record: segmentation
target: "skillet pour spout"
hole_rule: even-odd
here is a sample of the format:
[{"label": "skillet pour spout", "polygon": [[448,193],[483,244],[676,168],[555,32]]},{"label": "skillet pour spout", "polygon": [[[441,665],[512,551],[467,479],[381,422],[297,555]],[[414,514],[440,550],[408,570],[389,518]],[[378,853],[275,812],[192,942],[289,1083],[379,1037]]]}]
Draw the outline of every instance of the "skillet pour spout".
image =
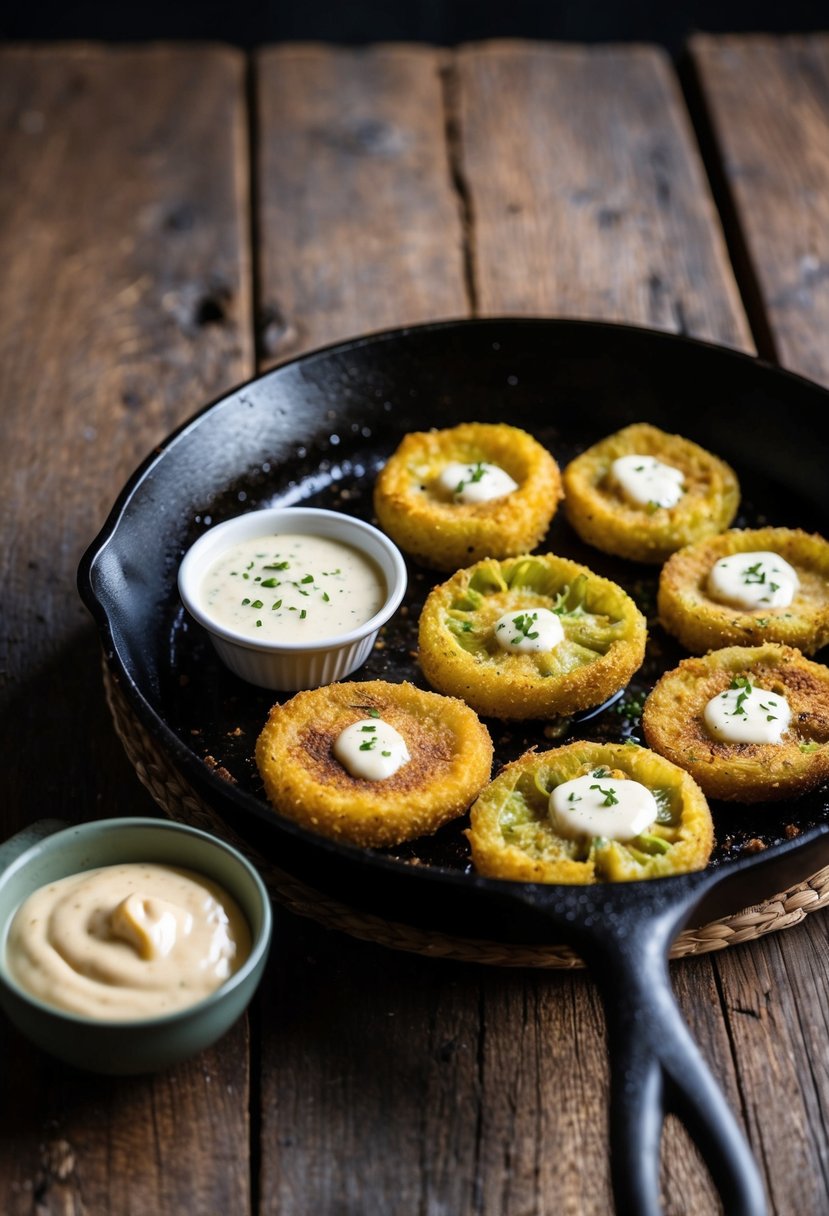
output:
[{"label": "skillet pour spout", "polygon": [[671,879],[566,890],[512,884],[514,897],[554,923],[558,937],[564,936],[583,957],[601,993],[606,1016],[611,1073],[609,1122],[612,1185],[617,1216],[660,1216],[660,1148],[664,1119],[670,1112],[681,1119],[703,1155],[728,1216],[764,1216],[767,1210],[761,1177],[742,1132],[689,1031],[673,995],[668,968],[669,947],[719,875],[708,872]]}]

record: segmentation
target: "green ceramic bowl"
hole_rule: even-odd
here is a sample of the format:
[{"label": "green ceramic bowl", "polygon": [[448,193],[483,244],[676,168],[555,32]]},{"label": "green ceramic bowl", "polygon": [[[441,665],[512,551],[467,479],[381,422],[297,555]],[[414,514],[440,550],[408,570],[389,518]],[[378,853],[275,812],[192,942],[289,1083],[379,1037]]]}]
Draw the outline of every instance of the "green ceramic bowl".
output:
[{"label": "green ceramic bowl", "polygon": [[[42,1049],[72,1065],[101,1073],[128,1074],[155,1071],[198,1053],[223,1035],[245,1010],[261,978],[271,938],[272,920],[269,896],[257,872],[239,852],[206,833],[168,821],[137,817],[93,822],[71,827],[54,820],[41,821],[0,846],[0,1006],[19,1030]],[[136,861],[183,866],[214,880],[235,899],[248,920],[253,946],[247,962],[219,989],[196,1004],[170,1015],[126,1021],[108,1022],[62,1011],[25,992],[9,975],[6,965],[6,944],[10,923],[21,902],[42,885],[75,873],[108,865]]]}]

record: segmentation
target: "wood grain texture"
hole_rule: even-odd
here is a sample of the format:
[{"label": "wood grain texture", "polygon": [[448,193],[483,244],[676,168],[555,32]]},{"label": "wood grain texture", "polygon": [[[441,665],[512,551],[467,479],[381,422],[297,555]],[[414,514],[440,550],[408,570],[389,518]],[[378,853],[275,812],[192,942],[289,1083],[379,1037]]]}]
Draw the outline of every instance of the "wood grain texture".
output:
[{"label": "wood grain texture", "polygon": [[789,368],[829,386],[829,349],[826,338],[829,327],[829,36],[777,38],[743,35],[724,37],[698,36],[691,41],[690,50],[731,211],[736,221],[735,244],[746,262],[747,294],[759,313],[762,333],[770,339],[767,353]]},{"label": "wood grain texture", "polygon": [[506,42],[466,47],[459,55],[457,67],[461,174],[467,188],[474,236],[473,261],[478,306],[481,314],[536,314],[624,321],[703,337],[746,350],[752,346],[708,186],[670,63],[664,53],[653,47],[580,47]]},{"label": "wood grain texture", "polygon": [[[711,146],[714,175],[722,187],[740,281],[763,352],[793,370],[829,385],[826,333],[829,326],[829,38],[698,37],[690,42],[691,59]],[[829,1204],[829,1075],[826,1064],[827,916],[819,912],[790,933],[765,939],[717,958],[716,967],[728,1032],[739,1067],[740,1094],[752,1144],[766,1178],[771,1210],[777,1216],[826,1211]]]},{"label": "wood grain texture", "polygon": [[[3,51],[0,104],[3,173],[0,177],[0,254],[4,268],[5,303],[0,352],[0,500],[8,543],[0,556],[7,615],[0,656],[5,685],[0,705],[9,746],[21,759],[20,782],[9,801],[9,827],[28,820],[37,805],[71,818],[95,812],[97,796],[115,797],[98,779],[107,766],[99,732],[88,732],[86,722],[103,714],[91,623],[74,590],[77,560],[102,523],[126,476],[161,437],[205,401],[252,372],[242,60],[230,51],[73,49]],[[52,761],[47,772],[39,762],[47,739]]]},{"label": "wood grain texture", "polygon": [[361,332],[467,313],[467,299],[463,277],[461,220],[447,165],[439,52],[422,47],[388,46],[351,50],[294,45],[264,50],[257,57],[260,332],[262,354],[266,363]]},{"label": "wood grain texture", "polygon": [[805,1212],[826,1212],[829,1192],[829,1066],[826,1048],[829,1025],[826,998],[829,976],[827,944],[829,924],[825,913],[816,913],[790,933],[766,937],[748,947],[729,952],[728,966],[719,963],[721,991],[730,1035],[739,1064],[742,1099],[754,1150],[765,1172],[772,1211],[776,1216],[798,1216]]},{"label": "wood grain texture", "polygon": [[[78,821],[111,813],[151,813],[155,810],[123,756],[103,703],[96,633],[75,591],[75,568],[127,475],[159,439],[206,400],[252,372],[247,182],[243,59],[227,49],[64,47],[0,51],[0,256],[4,270],[4,323],[0,337],[0,498],[4,537],[0,566],[4,606],[0,722],[7,757],[1,835],[45,814]],[[10,1213],[126,1213],[249,1210],[248,1129],[248,1031],[243,1022],[220,1047],[157,1079],[95,1080],[43,1058],[4,1026],[0,1120],[0,1210]]]}]

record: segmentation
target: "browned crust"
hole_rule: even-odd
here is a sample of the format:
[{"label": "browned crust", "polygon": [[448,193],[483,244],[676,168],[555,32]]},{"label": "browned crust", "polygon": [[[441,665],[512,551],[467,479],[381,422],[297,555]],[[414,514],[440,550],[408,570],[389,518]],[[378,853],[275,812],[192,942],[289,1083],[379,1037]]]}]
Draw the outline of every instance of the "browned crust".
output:
[{"label": "browned crust", "polygon": [[[768,641],[793,646],[810,655],[829,642],[829,543],[823,537],[795,529],[767,527],[758,529],[734,529],[683,548],[669,559],[660,574],[657,609],[662,623],[691,653],[702,654],[710,649],[732,645],[759,645]],[[708,574],[717,560],[735,553],[766,550],[776,552],[794,567],[801,586],[788,608],[745,610],[718,603],[709,597],[706,590]]]},{"label": "browned crust", "polygon": [[[688,771],[709,797],[746,803],[772,801],[804,794],[829,777],[829,669],[807,659],[794,648],[770,643],[757,647],[731,647],[714,651],[703,657],[686,659],[659,680],[645,703],[642,722],[645,739],[653,749]],[[708,701],[731,686],[734,676],[746,676],[761,688],[786,696],[792,711],[791,725],[780,744],[728,743],[712,739],[705,728],[702,714]]]},{"label": "browned crust", "polygon": [[[328,836],[370,846],[392,845],[431,832],[465,811],[489,777],[493,751],[488,732],[471,709],[459,701],[415,688],[410,683],[392,684],[382,681],[342,683],[300,693],[284,704],[274,706],[256,744],[256,758],[269,800],[279,812],[308,828]],[[334,740],[348,726],[365,717],[371,708],[405,737],[412,760],[384,781],[373,781],[352,777],[332,755]]]},{"label": "browned crust", "polygon": [[[452,428],[407,434],[379,474],[375,487],[374,506],[380,524],[401,548],[433,568],[451,571],[487,556],[504,557],[532,550],[544,536],[562,495],[560,472],[551,454],[523,430],[504,424],[464,423]],[[519,489],[508,495],[482,504],[465,504],[443,501],[430,488],[448,462],[486,462],[500,465],[518,484]]]},{"label": "browned crust", "polygon": [[[565,509],[570,522],[583,540],[603,551],[629,559],[654,563],[662,562],[674,551],[696,540],[722,531],[732,522],[739,503],[739,486],[735,472],[724,461],[682,436],[667,433],[647,423],[635,423],[606,438],[579,455],[564,470]],[[653,456],[683,471],[685,492],[676,506],[649,511],[647,507],[630,505],[607,480],[613,460],[632,453]]]}]

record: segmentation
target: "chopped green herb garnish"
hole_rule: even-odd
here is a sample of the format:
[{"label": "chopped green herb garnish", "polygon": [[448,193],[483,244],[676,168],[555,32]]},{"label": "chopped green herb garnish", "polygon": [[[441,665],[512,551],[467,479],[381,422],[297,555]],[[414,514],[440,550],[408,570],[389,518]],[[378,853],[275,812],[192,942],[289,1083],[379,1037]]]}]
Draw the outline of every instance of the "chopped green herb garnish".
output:
[{"label": "chopped green herb garnish", "polygon": [[597,790],[605,797],[602,805],[607,806],[618,804],[619,800],[613,788],[609,787],[605,789],[598,784],[594,784],[589,787]]},{"label": "chopped green herb garnish", "polygon": [[330,602],[330,597],[327,592],[323,591],[322,596],[322,597],[325,602]]},{"label": "chopped green herb garnish", "polygon": [[262,621],[261,619],[257,619],[256,623],[256,627],[261,627],[262,625]]},{"label": "chopped green herb garnish", "polygon": [[300,619],[305,619],[307,615],[307,611],[303,608],[300,612]]},{"label": "chopped green herb garnish", "polygon": [[484,476],[486,471],[482,462],[478,461],[474,466],[468,466],[469,475],[460,480],[454,490],[455,495],[461,494],[466,485],[479,483]]},{"label": "chopped green herb garnish", "polygon": [[262,569],[271,570],[276,570],[281,571],[291,568],[288,560],[277,563],[265,564]]},{"label": "chopped green herb garnish", "polygon": [[522,613],[512,618],[512,625],[518,632],[516,637],[509,640],[512,645],[520,643],[523,638],[534,640],[539,636],[538,630],[532,631],[532,625],[538,620],[538,613]]},{"label": "chopped green herb garnish", "polygon": [[311,574],[308,574],[301,579],[302,584],[313,583],[315,577]]},{"label": "chopped green herb garnish", "polygon": [[373,725],[364,725],[360,728],[362,732],[375,732],[377,728]]},{"label": "chopped green herb garnish", "polygon": [[731,712],[731,716],[746,716],[746,711],[744,707],[744,703],[752,693],[753,689],[749,679],[744,676],[736,676],[732,681],[730,687],[733,690],[740,690],[736,700],[735,708]]},{"label": "chopped green herb garnish", "polygon": [[278,610],[282,605],[282,599],[278,599],[280,600],[276,600],[272,606],[272,611]]},{"label": "chopped green herb garnish", "polygon": [[252,601],[251,606],[257,609],[261,609],[263,606],[263,601],[259,599]]},{"label": "chopped green herb garnish", "polygon": [[261,586],[265,588],[272,588],[276,587],[280,585],[280,581],[273,577],[261,581]]},{"label": "chopped green herb garnish", "polygon": [[361,743],[359,747],[359,751],[364,751],[373,750],[377,742],[376,738],[372,738]]},{"label": "chopped green herb garnish", "polygon": [[387,757],[387,758],[391,756],[391,751],[387,751],[385,750],[381,752],[382,757]]},{"label": "chopped green herb garnish", "polygon": [[246,606],[250,604],[251,602],[250,598],[246,597],[241,601],[242,605],[242,606]]}]

